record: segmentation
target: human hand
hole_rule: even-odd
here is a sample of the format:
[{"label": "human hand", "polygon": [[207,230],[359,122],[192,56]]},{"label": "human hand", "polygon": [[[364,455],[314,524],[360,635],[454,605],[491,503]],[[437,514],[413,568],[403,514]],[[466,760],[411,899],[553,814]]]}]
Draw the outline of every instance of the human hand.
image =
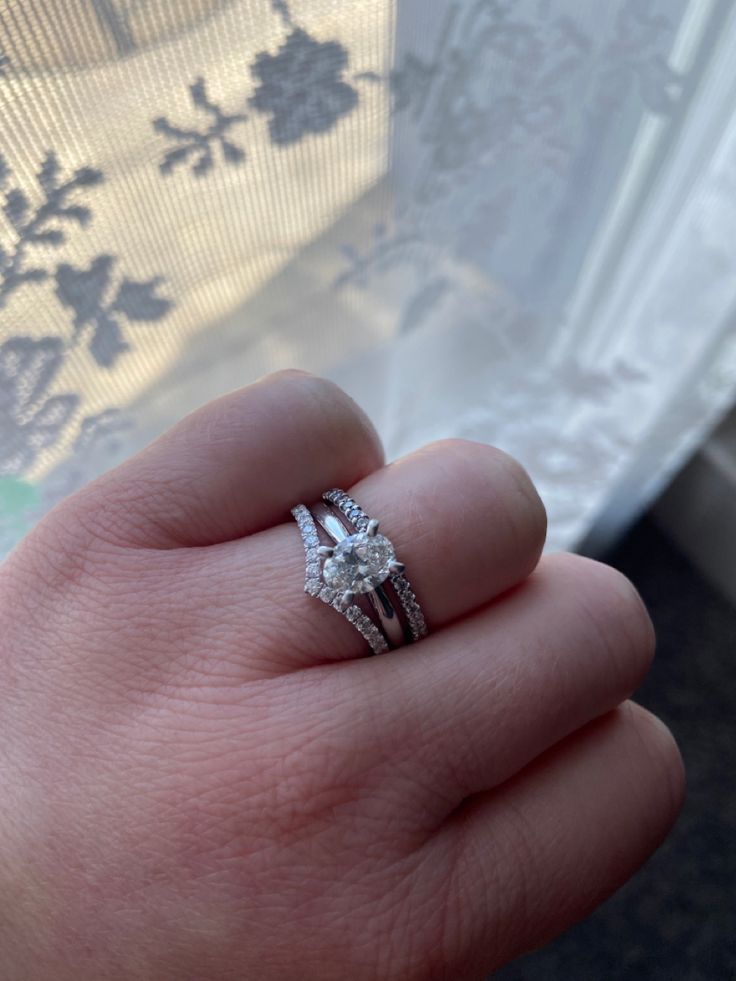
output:
[{"label": "human hand", "polygon": [[[583,916],[628,878],[665,836],[680,808],[684,780],[676,746],[662,723],[626,699],[642,680],[653,652],[652,626],[632,586],[611,568],[568,554],[539,559],[545,531],[544,510],[524,470],[500,451],[467,441],[441,441],[384,468],[377,438],[358,407],[330,383],[291,371],[271,377],[199,410],[139,455],[64,502],[33,531],[0,568],[1,703],[0,707],[0,977],[5,981],[402,981],[478,979],[522,951],[538,946]],[[396,545],[433,632],[418,644],[378,657],[365,657],[365,642],[340,615],[303,593],[303,548],[289,509],[335,485],[348,487]]]}]

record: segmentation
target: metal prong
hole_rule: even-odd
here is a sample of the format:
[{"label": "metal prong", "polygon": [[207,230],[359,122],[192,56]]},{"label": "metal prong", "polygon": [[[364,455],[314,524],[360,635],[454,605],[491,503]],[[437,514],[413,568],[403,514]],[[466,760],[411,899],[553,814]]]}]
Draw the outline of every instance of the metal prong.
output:
[{"label": "metal prong", "polygon": [[379,521],[376,519],[370,519],[367,525],[366,530],[367,536],[374,537],[377,533],[379,525]]},{"label": "metal prong", "polygon": [[405,570],[405,563],[395,560],[389,563],[389,568],[390,572],[395,573],[403,573]]},{"label": "metal prong", "polygon": [[341,609],[346,610],[353,602],[354,598],[354,594],[351,590],[347,590],[340,596],[340,603]]},{"label": "metal prong", "polygon": [[319,555],[326,558],[331,557],[334,553],[334,546],[320,545],[317,550]]}]

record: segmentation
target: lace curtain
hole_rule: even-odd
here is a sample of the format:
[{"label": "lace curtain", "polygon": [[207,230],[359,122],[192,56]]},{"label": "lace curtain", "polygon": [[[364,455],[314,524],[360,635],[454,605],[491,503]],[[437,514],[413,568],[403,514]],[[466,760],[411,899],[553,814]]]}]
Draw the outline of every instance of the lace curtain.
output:
[{"label": "lace curtain", "polygon": [[0,550],[7,550],[55,501],[132,452],[196,405],[276,368],[295,365],[326,374],[347,388],[375,418],[391,457],[440,436],[461,435],[498,444],[522,460],[538,483],[550,514],[550,546],[607,541],[651,496],[731,401],[736,384],[734,243],[736,226],[736,12],[730,0],[363,0],[5,0],[0,14]]}]

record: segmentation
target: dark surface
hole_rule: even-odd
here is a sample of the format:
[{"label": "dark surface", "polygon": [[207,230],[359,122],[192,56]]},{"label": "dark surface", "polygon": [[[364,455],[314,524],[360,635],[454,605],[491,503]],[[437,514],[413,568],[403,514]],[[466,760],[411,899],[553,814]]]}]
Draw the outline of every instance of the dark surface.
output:
[{"label": "dark surface", "polygon": [[658,634],[658,652],[651,673],[635,699],[658,714],[672,729],[681,747],[687,771],[689,797],[675,830],[658,852],[630,882],[591,917],[542,950],[514,962],[494,975],[494,981],[616,981],[620,979],[652,979],[658,981],[727,981],[736,978],[736,610],[716,593],[648,520],[641,522],[606,560],[623,571],[639,589],[650,610]]}]

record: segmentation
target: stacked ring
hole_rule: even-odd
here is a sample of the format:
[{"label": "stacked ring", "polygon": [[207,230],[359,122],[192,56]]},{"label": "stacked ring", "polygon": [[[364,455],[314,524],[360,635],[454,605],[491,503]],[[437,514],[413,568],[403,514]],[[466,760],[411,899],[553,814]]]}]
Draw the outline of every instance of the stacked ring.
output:
[{"label": "stacked ring", "polygon": [[[340,489],[331,489],[322,494],[322,501],[310,509],[301,503],[292,510],[303,539],[306,560],[305,591],[336,609],[358,630],[376,654],[421,638],[429,633],[423,613],[390,540],[378,531],[379,521],[369,517],[352,498]],[[366,596],[373,618],[360,605],[359,599]],[[318,525],[330,540],[329,544],[320,541]],[[405,622],[401,624],[398,612],[400,606]]]}]

